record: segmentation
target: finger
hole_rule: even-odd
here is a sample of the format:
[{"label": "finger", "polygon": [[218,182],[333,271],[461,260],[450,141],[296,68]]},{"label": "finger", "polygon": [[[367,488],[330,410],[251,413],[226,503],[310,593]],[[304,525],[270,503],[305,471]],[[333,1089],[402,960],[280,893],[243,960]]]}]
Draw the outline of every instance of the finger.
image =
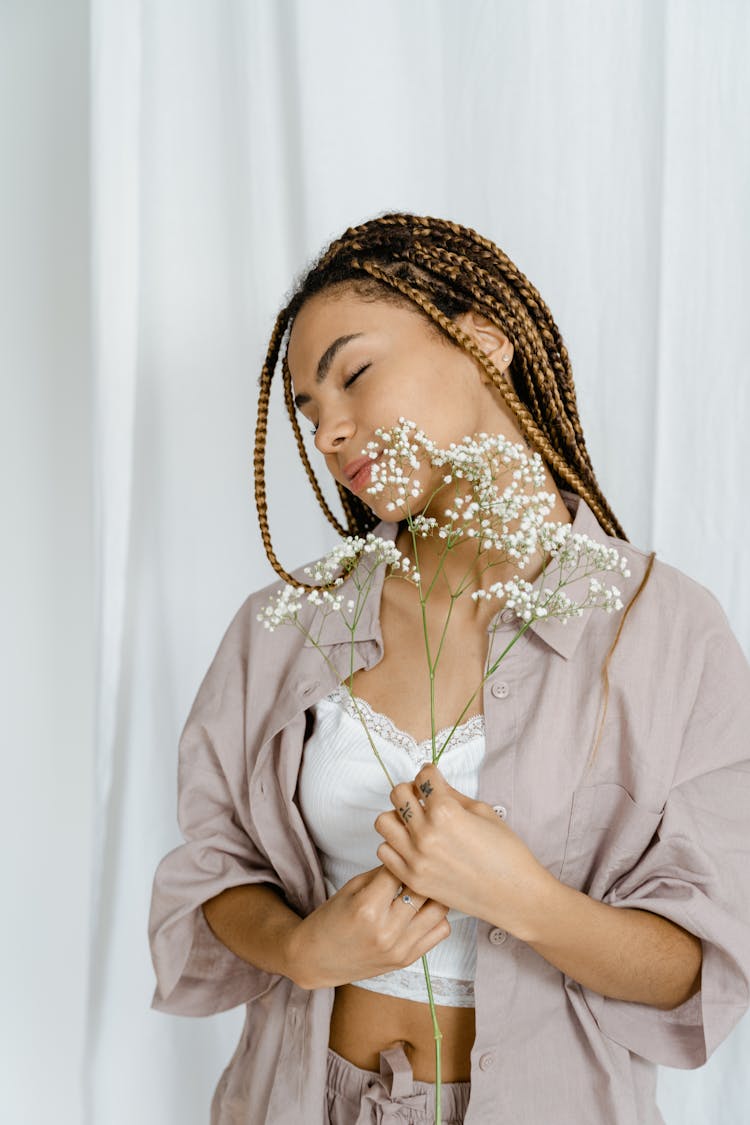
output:
[{"label": "finger", "polygon": [[419,795],[422,808],[426,810],[429,799],[437,800],[447,797],[457,801],[464,809],[472,809],[477,802],[472,798],[451,786],[434,763],[427,762],[416,775],[413,783],[416,791]]},{"label": "finger", "polygon": [[440,942],[446,939],[451,934],[451,927],[447,919],[443,918],[438,920],[434,926],[421,936],[415,951],[410,955],[412,959],[406,963],[412,963],[435,947]]},{"label": "finger", "polygon": [[426,802],[435,791],[434,777],[428,772],[426,772],[426,767],[423,767],[416,776],[413,784],[419,796],[420,805],[424,808]]},{"label": "finger", "polygon": [[[403,959],[401,963],[404,967],[412,964],[430,949],[450,935],[451,926],[444,913],[436,909],[436,903],[429,901],[417,912],[413,912],[413,918],[404,927],[402,932],[405,945],[403,949]],[[404,910],[411,910],[407,905]]]},{"label": "finger", "polygon": [[[415,913],[427,900],[424,896],[418,895],[390,872],[384,865],[376,871],[376,877],[381,885],[385,887],[382,893],[388,898],[384,903],[384,909],[394,904],[402,905],[404,909]],[[406,895],[409,901],[403,902],[402,895]]]},{"label": "finger", "polygon": [[375,829],[397,852],[406,857],[412,849],[412,837],[407,826],[396,810],[392,810],[388,812],[381,812],[373,823]]},{"label": "finger", "polygon": [[428,900],[425,896],[419,895],[407,886],[402,886],[401,892],[394,897],[391,904],[391,908],[402,909],[407,910],[416,915]]},{"label": "finger", "polygon": [[395,786],[391,791],[390,797],[400,821],[411,831],[419,828],[424,816],[424,809],[419,799],[420,795],[413,782],[404,782]]},{"label": "finger", "polygon": [[[382,861],[397,879],[396,887],[399,881],[405,885],[409,885],[409,874],[404,860],[400,854],[386,841],[379,845],[377,851],[378,858]],[[393,893],[395,895],[395,887]]]},{"label": "finger", "polygon": [[384,909],[391,903],[396,896],[404,890],[404,885],[403,881],[384,865],[376,869],[375,875],[372,881],[372,885],[376,887],[378,895],[382,901]]}]

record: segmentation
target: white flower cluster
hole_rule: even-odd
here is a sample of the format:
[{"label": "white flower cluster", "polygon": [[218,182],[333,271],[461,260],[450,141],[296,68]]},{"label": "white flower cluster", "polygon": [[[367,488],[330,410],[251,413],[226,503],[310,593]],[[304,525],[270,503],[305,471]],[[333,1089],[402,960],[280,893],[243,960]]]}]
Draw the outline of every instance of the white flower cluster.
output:
[{"label": "white flower cluster", "polygon": [[[390,498],[386,509],[405,515],[413,531],[423,537],[435,533],[451,546],[461,539],[477,539],[481,550],[500,550],[517,560],[521,570],[536,550],[539,532],[556,499],[553,494],[539,491],[545,480],[544,462],[538,453],[528,455],[521,443],[515,444],[500,435],[481,432],[441,450],[413,421],[401,417],[398,424],[390,429],[379,428],[375,431],[384,443],[379,455],[376,442],[369,442],[362,452],[379,461],[372,466],[370,484],[366,491],[371,494],[386,493]],[[421,467],[420,451],[433,467],[448,468],[436,493],[453,483],[455,494],[451,503],[443,510],[447,522],[440,525],[435,517],[410,513],[411,498],[419,495],[422,485],[412,474]],[[498,489],[498,476],[511,471],[512,479],[501,494]],[[518,530],[510,534],[507,527],[511,521],[520,521]],[[524,485],[532,485],[534,490],[531,494],[523,490]]]},{"label": "white flower cluster", "polygon": [[[536,590],[529,582],[519,578],[493,584],[486,590],[473,591],[471,595],[473,600],[497,598],[504,601],[507,608],[512,608],[521,620],[528,622],[544,617],[557,617],[565,624],[571,616],[580,616],[584,608],[600,608],[609,613],[623,608],[618,587],[614,585],[607,586],[595,578],[590,578],[587,595],[582,602],[576,603],[563,592],[563,588],[576,578],[576,571],[584,566],[584,578],[592,571],[617,571],[626,577],[630,576],[626,557],[583,534],[572,532],[571,525],[546,524],[539,538],[544,548],[560,566],[561,581],[555,589],[540,588]],[[562,577],[567,566],[569,572],[566,577]]]},{"label": "white flower cluster", "polygon": [[531,584],[522,579],[513,579],[503,584],[495,584],[489,592],[479,591],[472,593],[472,598],[489,598],[494,595],[501,597],[506,596],[506,607],[515,609],[517,617],[528,623],[543,617],[557,617],[565,625],[570,617],[580,616],[585,608],[601,608],[609,613],[623,608],[619,589],[613,585],[607,587],[591,578],[588,594],[583,602],[577,603],[573,601],[559,589],[551,590],[544,588],[535,591]]},{"label": "white flower cluster", "polygon": [[[346,578],[339,571],[353,574],[355,588],[359,589],[356,568],[362,557],[367,556],[371,562],[370,577],[379,564],[384,564],[396,569],[408,570],[410,566],[409,558],[404,558],[393,542],[381,538],[370,531],[365,537],[350,536],[343,539],[325,556],[310,566],[304,568],[304,573],[322,586],[342,587]],[[329,612],[354,613],[357,601],[341,592],[335,594],[329,589],[316,589],[308,592],[286,583],[271,599],[255,618],[272,632],[279,625],[297,622],[301,606],[305,601]]]},{"label": "white flower cluster", "polygon": [[369,556],[374,567],[381,563],[395,565],[401,560],[401,553],[391,541],[382,539],[371,532],[364,537],[354,536],[345,537],[326,555],[311,566],[304,568],[304,573],[320,584],[341,586],[345,578],[339,574],[342,569],[346,575],[354,569],[364,554]]},{"label": "white flower cluster", "polygon": [[280,591],[276,594],[256,617],[272,633],[276,627],[285,624],[296,622],[301,607],[304,591],[286,583]]},{"label": "white flower cluster", "polygon": [[[545,479],[544,463],[537,452],[529,456],[522,445],[511,443],[501,435],[477,434],[441,450],[415,423],[402,417],[397,426],[374,431],[384,442],[379,461],[372,468],[371,494],[389,489],[394,498],[387,508],[402,510],[413,533],[424,538],[435,535],[446,541],[446,551],[463,538],[476,540],[480,551],[501,551],[522,571],[537,552],[555,562],[560,570],[556,589],[536,589],[519,577],[472,592],[472,599],[501,599],[525,622],[554,615],[564,622],[591,606],[611,611],[623,608],[619,590],[591,578],[586,599],[577,605],[562,590],[583,571],[583,578],[600,571],[617,571],[628,577],[627,559],[611,548],[572,530],[572,525],[545,521],[556,500],[553,494],[540,491]],[[325,557],[303,570],[320,588],[307,592],[290,585],[284,586],[257,617],[270,631],[283,623],[298,623],[300,609],[304,600],[328,612],[348,613],[350,626],[355,626],[364,589],[380,564],[388,566],[391,575],[398,574],[421,587],[421,572],[393,543],[370,532],[365,537],[351,536],[342,539]],[[447,522],[441,524],[435,516],[409,511],[409,496],[419,495],[420,485],[411,475],[420,465],[420,449],[434,467],[448,468],[436,492],[453,483],[456,495],[444,510]],[[502,492],[498,489],[498,475],[510,470],[513,477]],[[356,600],[339,589],[348,577],[357,593]],[[379,456],[376,443],[371,441],[364,451],[373,459]],[[371,565],[360,573],[360,563],[367,557]],[[529,494],[520,488],[530,483],[535,490]],[[512,520],[518,525],[512,533],[507,526]]]},{"label": "white flower cluster", "polygon": [[584,564],[593,571],[617,571],[627,578],[631,575],[627,567],[627,557],[619,554],[617,550],[595,541],[588,536],[578,533],[573,533],[570,524],[550,524],[544,525],[540,532],[539,543],[544,551],[550,553],[561,565],[578,566]]}]

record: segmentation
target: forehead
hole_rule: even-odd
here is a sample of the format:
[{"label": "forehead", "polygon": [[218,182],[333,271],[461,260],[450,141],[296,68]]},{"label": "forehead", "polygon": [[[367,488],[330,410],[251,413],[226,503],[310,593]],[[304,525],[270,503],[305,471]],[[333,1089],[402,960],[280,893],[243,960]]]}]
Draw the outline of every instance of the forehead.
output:
[{"label": "forehead", "polygon": [[315,295],[306,301],[295,317],[290,333],[287,351],[287,362],[294,382],[311,377],[322,354],[337,337],[347,335],[379,333],[391,334],[417,330],[421,327],[422,315],[419,311],[395,305],[387,301],[364,299],[350,292],[334,295]]}]

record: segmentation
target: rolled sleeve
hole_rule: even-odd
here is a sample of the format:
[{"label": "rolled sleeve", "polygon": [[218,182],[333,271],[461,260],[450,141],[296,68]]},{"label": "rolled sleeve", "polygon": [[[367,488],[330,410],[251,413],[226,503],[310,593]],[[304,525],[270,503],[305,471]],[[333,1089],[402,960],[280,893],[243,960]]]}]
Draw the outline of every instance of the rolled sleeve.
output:
[{"label": "rolled sleeve", "polygon": [[266,883],[283,890],[282,882],[258,843],[250,815],[245,744],[246,680],[236,618],[224,639],[202,683],[178,743],[178,823],[185,842],[164,856],[154,874],[148,930],[151,955],[157,982],[151,1007],[168,1013],[201,1016],[223,1011],[258,997],[280,978],[239,958],[212,933],[203,913],[202,904],[229,887],[252,883]]},{"label": "rolled sleeve", "polygon": [[601,1031],[613,1040],[655,1063],[686,1069],[702,1066],[750,1007],[750,667],[721,610],[717,628],[707,643],[701,683],[686,727],[673,785],[652,843],[636,864],[609,887],[601,900],[611,906],[643,909],[668,918],[702,940],[701,990],[672,1010],[610,998],[583,988],[584,997]]}]

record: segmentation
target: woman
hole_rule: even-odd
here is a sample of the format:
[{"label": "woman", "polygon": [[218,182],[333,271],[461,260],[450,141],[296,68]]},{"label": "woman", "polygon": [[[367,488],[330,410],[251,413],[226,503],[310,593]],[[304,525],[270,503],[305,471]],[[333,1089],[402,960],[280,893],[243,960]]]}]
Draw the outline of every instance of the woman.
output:
[{"label": "woman", "polygon": [[[678,571],[628,544],[623,612],[537,623],[514,645],[472,704],[439,768],[429,762],[430,713],[422,622],[415,586],[376,575],[354,642],[353,687],[401,779],[394,787],[372,780],[373,756],[339,686],[350,670],[350,639],[334,614],[320,638],[328,660],[293,628],[265,635],[256,618],[281,581],[250,596],[236,614],[198,693],[180,741],[180,823],[186,842],[164,857],[156,872],[149,931],[157,980],[155,1009],[202,1016],[246,1003],[246,1029],[212,1099],[211,1123],[433,1121],[436,1044],[419,959],[430,950],[442,1044],[442,1121],[642,1125],[662,1121],[655,1102],[656,1064],[700,1067],[747,1009],[750,983],[750,882],[746,860],[750,668],[714,595]],[[551,315],[534,287],[493,243],[454,223],[395,212],[346,231],[307,272],[277,320],[261,382],[255,465],[260,530],[269,560],[283,581],[305,584],[305,570],[286,573],[271,547],[265,501],[264,454],[270,389],[285,330],[284,391],[300,454],[325,516],[344,534],[374,531],[413,559],[411,538],[370,484],[361,452],[381,428],[411,417],[442,447],[478,432],[500,433],[541,453],[555,504],[549,518],[619,550],[627,539],[598,486],[584,443],[567,352]],[[483,676],[490,635],[514,637],[519,623],[491,601],[457,600],[435,683],[437,727],[451,728]],[[307,457],[296,410],[307,420],[343,503],[347,527],[330,512]],[[426,636],[439,637],[454,583],[467,563],[457,550],[427,603]],[[423,584],[434,576],[442,543],[427,538],[418,552]],[[477,588],[513,575],[515,568],[499,559],[492,571],[474,575]],[[413,512],[429,497],[437,470],[423,465]],[[539,580],[544,560],[536,555],[522,576]]]}]

